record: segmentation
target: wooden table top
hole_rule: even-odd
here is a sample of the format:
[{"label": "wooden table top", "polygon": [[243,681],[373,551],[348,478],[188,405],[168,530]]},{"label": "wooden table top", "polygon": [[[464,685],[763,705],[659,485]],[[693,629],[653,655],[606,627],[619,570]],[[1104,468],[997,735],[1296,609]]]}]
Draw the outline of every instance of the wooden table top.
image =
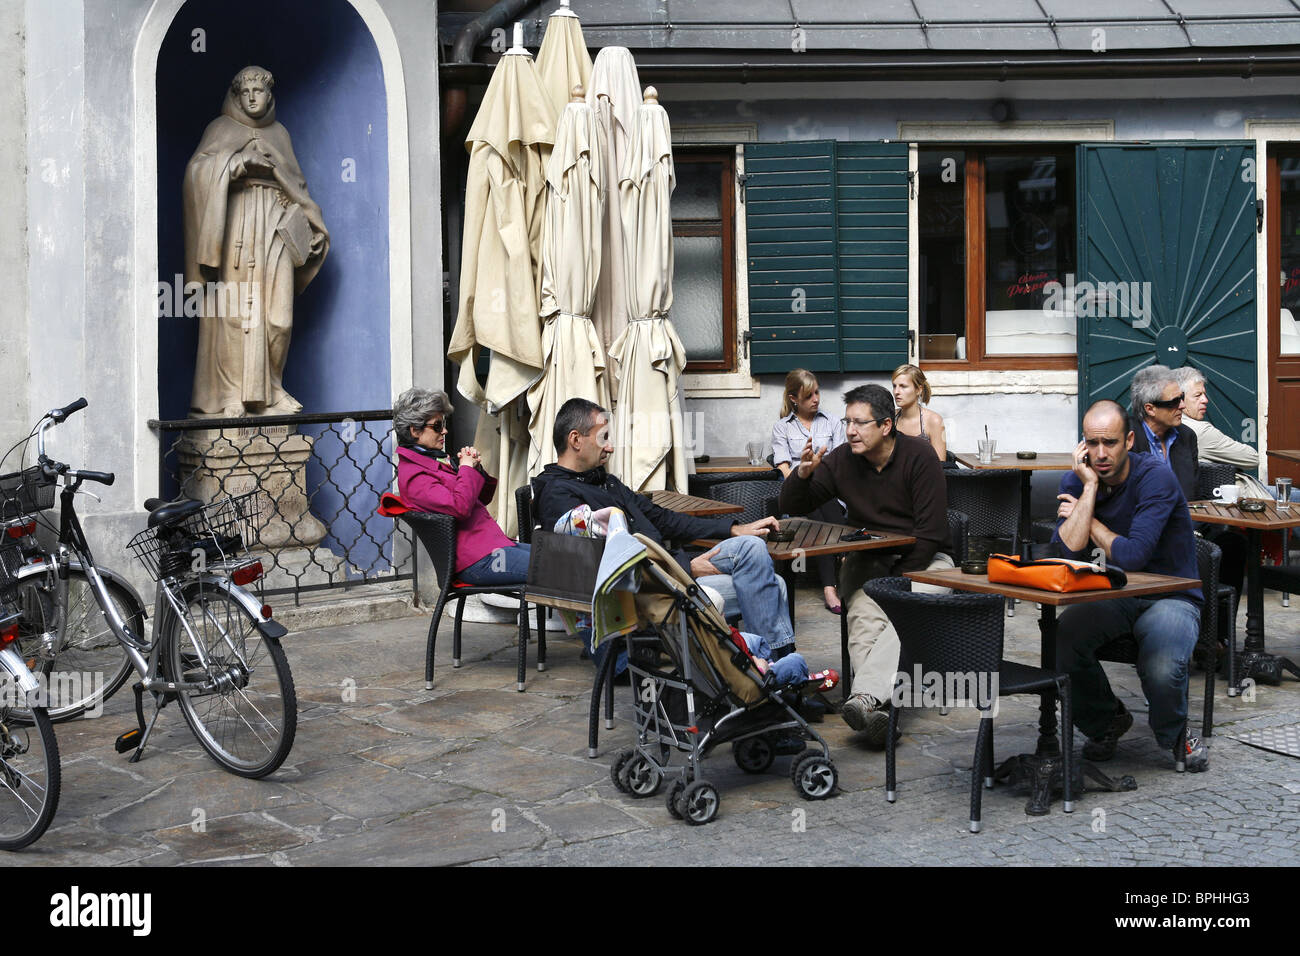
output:
[{"label": "wooden table top", "polygon": [[1270,450],[1267,452],[1268,456],[1277,458],[1295,463],[1300,463],[1300,449],[1284,450]]},{"label": "wooden table top", "polygon": [[1300,526],[1300,504],[1294,505],[1287,512],[1279,512],[1274,501],[1268,501],[1264,512],[1244,512],[1236,505],[1229,505],[1211,500],[1191,502],[1189,505],[1192,521],[1223,525],[1261,531],[1282,530]]},{"label": "wooden table top", "polygon": [[678,512],[695,516],[718,516],[739,513],[745,509],[742,505],[703,498],[681,493],[662,490],[648,492],[649,499],[659,507]]},{"label": "wooden table top", "polygon": [[767,472],[776,470],[773,466],[765,462],[758,465],[751,465],[748,456],[732,456],[728,457],[712,456],[707,463],[695,463],[696,474],[738,473],[756,473]]},{"label": "wooden table top", "polygon": [[[774,560],[790,560],[802,555],[807,558],[864,550],[885,549],[893,547],[900,548],[915,543],[915,537],[876,532],[882,536],[875,540],[843,541],[841,535],[858,530],[851,526],[815,521],[810,519],[794,517],[780,520],[782,530],[789,528],[795,531],[794,539],[787,541],[767,541],[768,552]],[[716,541],[699,540],[692,543],[699,546],[711,547]]]},{"label": "wooden table top", "polygon": [[991,463],[981,463],[976,452],[953,452],[954,457],[960,462],[975,470],[1009,469],[1026,471],[1041,470],[1071,470],[1073,466],[1073,454],[1068,452],[1064,453],[1038,453],[1035,459],[1019,459],[1014,452],[996,454]]},{"label": "wooden table top", "polygon": [[986,574],[968,574],[958,569],[949,570],[906,572],[905,576],[917,582],[961,590],[998,595],[1041,604],[1060,606],[1099,601],[1122,597],[1137,597],[1202,587],[1200,580],[1142,572],[1127,573],[1127,586],[1120,589],[1070,592],[1064,593],[990,582]]}]

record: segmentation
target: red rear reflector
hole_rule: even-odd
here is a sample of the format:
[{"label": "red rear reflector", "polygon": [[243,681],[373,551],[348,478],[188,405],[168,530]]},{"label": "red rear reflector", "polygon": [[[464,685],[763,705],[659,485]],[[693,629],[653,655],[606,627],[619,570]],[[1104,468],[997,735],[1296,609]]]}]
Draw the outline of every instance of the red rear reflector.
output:
[{"label": "red rear reflector", "polygon": [[17,640],[18,636],[18,622],[14,623],[0,631],[0,647],[6,646]]},{"label": "red rear reflector", "polygon": [[231,575],[231,579],[236,585],[244,586],[256,580],[262,576],[263,572],[262,564],[259,560],[235,570]]},{"label": "red rear reflector", "polygon": [[272,609],[270,605],[263,605],[260,610],[263,618],[269,620],[272,616]]},{"label": "red rear reflector", "polygon": [[16,539],[28,536],[34,533],[37,523],[33,521],[28,523],[19,525],[11,525],[6,529],[9,537]]},{"label": "red rear reflector", "polygon": [[686,728],[687,733],[696,734],[698,733],[698,726],[690,726]]}]

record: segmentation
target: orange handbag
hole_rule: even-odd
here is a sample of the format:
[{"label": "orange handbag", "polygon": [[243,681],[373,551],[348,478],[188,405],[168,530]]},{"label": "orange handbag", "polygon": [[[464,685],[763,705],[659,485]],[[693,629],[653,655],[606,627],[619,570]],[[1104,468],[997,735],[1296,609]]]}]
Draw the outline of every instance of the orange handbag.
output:
[{"label": "orange handbag", "polygon": [[1016,556],[996,554],[988,557],[988,578],[990,582],[1064,593],[1082,591],[1116,589],[1126,586],[1127,578],[1123,570],[1070,559],[1053,558],[1033,560],[1022,560]]}]

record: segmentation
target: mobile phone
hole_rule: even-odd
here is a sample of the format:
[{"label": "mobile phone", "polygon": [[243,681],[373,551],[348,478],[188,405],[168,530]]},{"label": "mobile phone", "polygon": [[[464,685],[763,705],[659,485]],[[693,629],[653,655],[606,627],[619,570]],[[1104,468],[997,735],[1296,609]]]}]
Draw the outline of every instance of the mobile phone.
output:
[{"label": "mobile phone", "polygon": [[860,528],[850,532],[841,533],[841,541],[862,541],[879,540],[884,536],[869,532],[866,528]]},{"label": "mobile phone", "polygon": [[1082,460],[1084,465],[1089,467],[1091,466],[1090,455],[1086,452]]}]

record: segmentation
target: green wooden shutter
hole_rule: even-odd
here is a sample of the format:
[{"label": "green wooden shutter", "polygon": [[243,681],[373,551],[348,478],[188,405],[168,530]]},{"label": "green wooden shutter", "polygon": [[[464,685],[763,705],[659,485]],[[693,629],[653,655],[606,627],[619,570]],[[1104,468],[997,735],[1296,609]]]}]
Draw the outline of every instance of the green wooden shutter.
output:
[{"label": "green wooden shutter", "polygon": [[797,366],[816,371],[840,371],[840,339],[837,321],[835,163],[836,142],[828,141],[745,145],[745,202],[746,218],[749,306],[751,341],[751,370],[756,373],[784,373]]},{"label": "green wooden shutter", "polygon": [[836,161],[836,188],[841,362],[843,371],[890,371],[907,361],[908,303],[908,146],[904,143],[838,143]]},{"label": "green wooden shutter", "polygon": [[1228,436],[1245,438],[1242,422],[1256,418],[1255,157],[1252,142],[1125,145],[1115,144],[1078,146],[1079,283],[1149,283],[1149,326],[1142,315],[1084,315],[1087,306],[1079,305],[1078,340],[1081,415],[1094,400],[1113,397],[1127,407],[1133,373],[1156,361],[1174,367],[1190,363],[1205,373],[1211,401],[1208,418]]}]

